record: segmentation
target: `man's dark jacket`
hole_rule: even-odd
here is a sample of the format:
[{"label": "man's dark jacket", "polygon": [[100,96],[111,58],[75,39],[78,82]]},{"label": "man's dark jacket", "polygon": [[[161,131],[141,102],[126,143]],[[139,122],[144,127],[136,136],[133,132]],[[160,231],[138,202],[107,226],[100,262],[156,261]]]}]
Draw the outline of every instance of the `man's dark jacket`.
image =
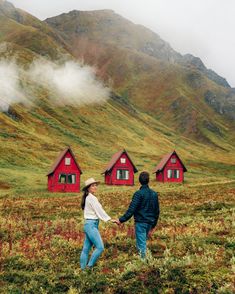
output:
[{"label": "man's dark jacket", "polygon": [[141,187],[138,191],[134,193],[132,200],[128,209],[126,212],[119,220],[122,223],[126,221],[132,217],[134,215],[135,222],[139,222],[151,224],[152,228],[156,226],[159,216],[160,211],[159,206],[158,196],[156,192],[151,189],[150,189],[148,185],[142,185]]}]

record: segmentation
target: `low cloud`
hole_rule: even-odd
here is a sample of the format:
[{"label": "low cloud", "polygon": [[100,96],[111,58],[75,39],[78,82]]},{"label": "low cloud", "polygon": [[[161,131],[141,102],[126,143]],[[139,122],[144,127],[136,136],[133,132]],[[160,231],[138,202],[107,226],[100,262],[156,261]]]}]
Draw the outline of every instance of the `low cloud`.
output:
[{"label": "low cloud", "polygon": [[25,103],[26,102],[24,90],[22,88],[20,84],[20,80],[21,70],[16,64],[14,61],[0,60],[0,110],[5,111],[7,111],[9,106],[12,104],[21,102]]},{"label": "low cloud", "polygon": [[46,61],[41,62],[39,59],[32,64],[29,73],[32,79],[36,82],[49,89],[50,91],[55,92],[57,98],[55,102],[58,104],[71,105],[77,106],[78,105],[93,103],[99,103],[104,102],[108,99],[110,92],[109,88],[104,87],[102,83],[96,79],[95,72],[93,68],[89,66],[83,66],[76,62],[72,61],[68,61],[62,65],[58,65],[54,63]]},{"label": "low cloud", "polygon": [[94,68],[82,65],[77,62],[69,61],[59,65],[55,63],[41,59],[36,60],[30,65],[28,69],[24,69],[13,60],[2,59],[0,62],[0,111],[7,111],[10,105],[20,102],[26,104],[33,100],[31,96],[27,99],[28,88],[22,82],[22,77],[26,77],[26,79],[34,83],[42,86],[48,90],[49,96],[55,104],[60,106],[67,105],[78,106],[93,103],[104,103],[109,97],[110,93],[110,89],[104,86],[101,82],[97,80]]}]

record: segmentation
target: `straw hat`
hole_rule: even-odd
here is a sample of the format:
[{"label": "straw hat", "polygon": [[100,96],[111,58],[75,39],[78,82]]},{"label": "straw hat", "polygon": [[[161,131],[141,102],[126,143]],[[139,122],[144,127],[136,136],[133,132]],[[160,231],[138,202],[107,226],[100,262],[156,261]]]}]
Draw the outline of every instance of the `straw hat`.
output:
[{"label": "straw hat", "polygon": [[83,191],[89,186],[93,184],[99,184],[100,182],[95,180],[94,178],[89,178],[89,179],[85,181],[85,185],[82,189]]}]

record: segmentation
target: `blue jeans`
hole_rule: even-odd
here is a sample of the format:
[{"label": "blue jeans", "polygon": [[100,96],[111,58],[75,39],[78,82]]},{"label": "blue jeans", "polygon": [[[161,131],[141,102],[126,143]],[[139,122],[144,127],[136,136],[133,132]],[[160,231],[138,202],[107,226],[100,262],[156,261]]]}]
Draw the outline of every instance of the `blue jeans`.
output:
[{"label": "blue jeans", "polygon": [[135,225],[136,244],[138,250],[141,257],[142,258],[144,259],[146,255],[146,253],[147,245],[146,245],[148,237],[148,234],[152,227],[150,224],[146,223],[144,223],[136,222]]},{"label": "blue jeans", "polygon": [[[102,253],[104,249],[104,245],[98,229],[99,221],[100,220],[96,220],[88,219],[85,222],[84,229],[85,235],[85,239],[83,247],[80,258],[80,263],[81,269],[85,269],[86,266],[91,267],[93,267],[99,257]],[[89,255],[89,253],[93,245],[95,246],[95,250],[93,252],[89,261],[88,263]]]}]

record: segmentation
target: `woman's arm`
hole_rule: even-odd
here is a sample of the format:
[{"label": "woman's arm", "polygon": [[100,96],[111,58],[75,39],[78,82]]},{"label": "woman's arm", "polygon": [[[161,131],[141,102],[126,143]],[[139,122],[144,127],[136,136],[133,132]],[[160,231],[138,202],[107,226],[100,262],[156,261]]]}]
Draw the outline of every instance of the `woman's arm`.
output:
[{"label": "woman's arm", "polygon": [[91,205],[98,217],[100,219],[106,222],[110,220],[111,220],[111,218],[105,211],[100,203],[97,198],[94,197],[91,202]]}]

